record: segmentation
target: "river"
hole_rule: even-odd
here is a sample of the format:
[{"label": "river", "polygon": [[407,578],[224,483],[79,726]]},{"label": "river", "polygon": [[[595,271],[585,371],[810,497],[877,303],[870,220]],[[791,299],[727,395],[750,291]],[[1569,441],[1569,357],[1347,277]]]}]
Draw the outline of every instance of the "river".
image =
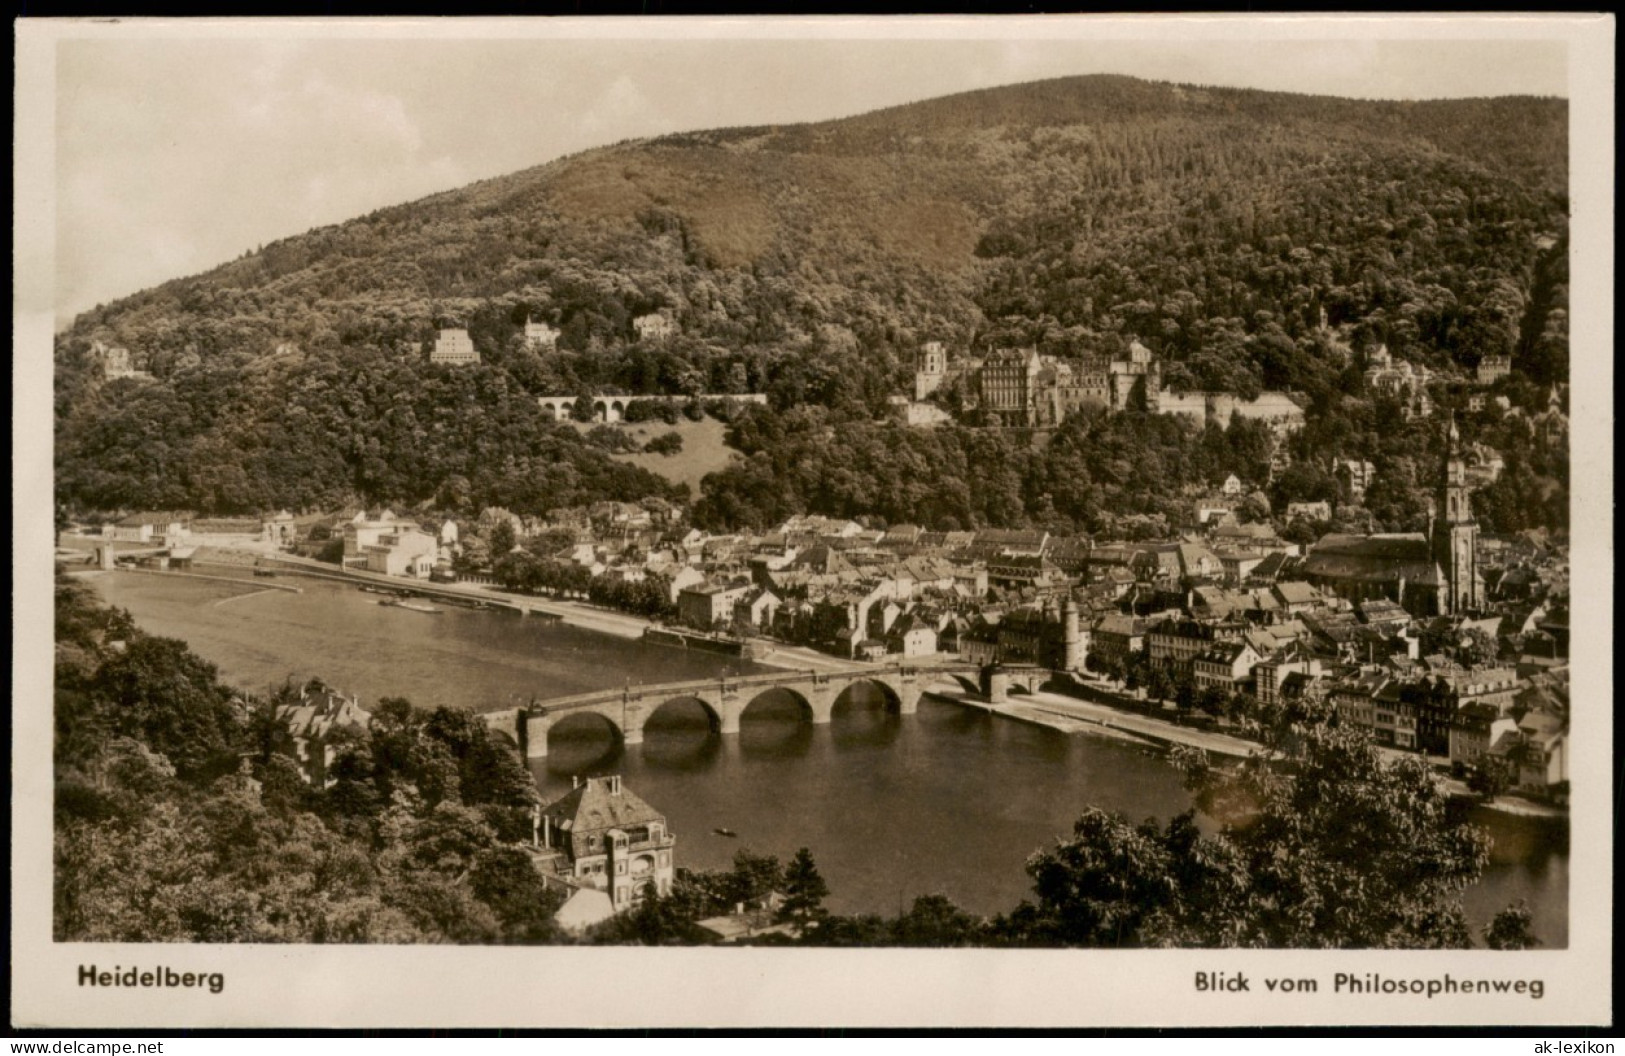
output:
[{"label": "river", "polygon": [[[738,737],[712,735],[697,705],[670,706],[651,718],[643,744],[620,750],[607,730],[582,717],[555,727],[549,757],[530,763],[545,799],[567,791],[574,774],[624,773],[627,787],[664,813],[677,837],[678,863],[695,869],[725,868],[739,847],[784,858],[808,846],[833,892],[827,903],[834,911],[894,913],[920,894],[943,893],[969,911],[986,915],[1008,909],[1029,894],[1024,859],[1068,832],[1079,811],[1090,805],[1163,820],[1189,805],[1178,775],[1160,756],[1118,741],[1060,733],[926,699],[913,717],[892,715],[860,689],[838,704],[830,726],[802,723],[789,701],[766,697],[747,711]],[[293,678],[317,677],[362,697],[364,706],[386,695],[489,712],[528,699],[766,669],[736,659],[610,637],[526,617],[450,608],[437,616],[377,605],[377,597],[344,585],[302,577],[280,578],[304,592],[265,590],[265,581],[222,582],[117,572],[89,577],[108,601],[129,610],[145,631],[184,639],[231,683],[253,691]],[[1568,860],[1566,848],[1552,848],[1532,822],[1485,815],[1496,836],[1495,859],[1465,900],[1476,925],[1514,898],[1527,898],[1535,917],[1535,932],[1548,948],[1567,944]]]}]

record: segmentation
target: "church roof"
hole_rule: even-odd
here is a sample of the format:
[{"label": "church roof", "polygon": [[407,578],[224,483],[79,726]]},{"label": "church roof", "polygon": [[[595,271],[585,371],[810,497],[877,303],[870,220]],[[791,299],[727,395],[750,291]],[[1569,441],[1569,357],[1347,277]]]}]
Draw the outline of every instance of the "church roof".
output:
[{"label": "church roof", "polygon": [[1437,583],[1440,577],[1427,539],[1419,533],[1367,536],[1335,534],[1324,536],[1304,561],[1303,570],[1306,575],[1350,579],[1389,581],[1402,577],[1419,584]]}]

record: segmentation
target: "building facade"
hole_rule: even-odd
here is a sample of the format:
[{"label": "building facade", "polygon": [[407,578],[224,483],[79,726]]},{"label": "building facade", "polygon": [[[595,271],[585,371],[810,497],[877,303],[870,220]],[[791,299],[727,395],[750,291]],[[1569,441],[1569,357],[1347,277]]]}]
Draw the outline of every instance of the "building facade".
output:
[{"label": "building facade", "polygon": [[300,688],[297,700],[276,706],[273,748],[294,760],[305,782],[320,790],[333,784],[329,770],[339,750],[346,741],[346,731],[353,733],[365,731],[370,724],[370,714],[360,707],[358,698],[346,697],[317,680],[312,680]]},{"label": "building facade", "polygon": [[430,363],[459,365],[476,364],[480,362],[480,357],[466,329],[458,328],[446,328],[439,331],[434,348],[430,355]]},{"label": "building facade", "polygon": [[675,836],[668,829],[665,817],[624,787],[619,775],[582,779],[569,793],[542,809],[536,817],[535,841],[543,853],[542,868],[566,879],[572,885],[606,892],[616,913],[630,909],[644,898],[650,887],[661,897],[669,896],[675,872],[674,857]]},{"label": "building facade", "polygon": [[1466,465],[1461,453],[1459,433],[1452,418],[1447,428],[1447,442],[1431,534],[1434,562],[1444,571],[1437,608],[1441,615],[1460,615],[1478,611],[1483,607],[1483,580],[1478,564],[1477,548],[1479,529],[1471,508],[1471,488],[1467,480]]},{"label": "building facade", "polygon": [[923,401],[940,387],[947,378],[947,356],[942,342],[932,341],[924,344],[919,351],[916,362],[914,401]]},{"label": "building facade", "polygon": [[561,332],[547,323],[531,321],[527,319],[524,330],[524,336],[526,344],[535,350],[550,350],[555,348]]}]

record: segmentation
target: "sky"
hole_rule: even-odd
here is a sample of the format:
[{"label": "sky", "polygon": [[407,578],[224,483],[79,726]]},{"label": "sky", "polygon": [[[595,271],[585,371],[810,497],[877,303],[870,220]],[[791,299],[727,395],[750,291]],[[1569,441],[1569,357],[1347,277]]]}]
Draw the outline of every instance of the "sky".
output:
[{"label": "sky", "polygon": [[155,25],[86,26],[84,36],[57,42],[55,85],[56,217],[55,310],[58,326],[89,307],[231,260],[270,241],[603,144],[689,129],[823,120],[967,90],[1076,74],[1123,73],[1150,79],[1370,98],[1442,98],[1513,94],[1568,95],[1567,45],[1524,29],[1516,38],[1392,39],[1392,20],[1352,27],[1322,22],[1205,23],[963,20],[698,23],[690,20],[491,23],[420,24],[346,25],[191,23],[189,39]]}]

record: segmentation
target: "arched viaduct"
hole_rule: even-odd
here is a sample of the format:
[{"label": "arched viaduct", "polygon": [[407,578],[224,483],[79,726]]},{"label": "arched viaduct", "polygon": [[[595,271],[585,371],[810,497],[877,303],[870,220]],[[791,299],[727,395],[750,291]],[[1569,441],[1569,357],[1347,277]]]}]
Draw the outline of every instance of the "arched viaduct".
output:
[{"label": "arched viaduct", "polygon": [[[934,688],[968,689],[977,692],[975,665],[958,664],[927,667],[868,667],[836,672],[795,671],[635,687],[535,702],[528,706],[489,713],[485,718],[490,727],[510,737],[528,759],[547,756],[549,731],[558,723],[577,714],[597,715],[609,723],[624,744],[640,744],[647,720],[666,705],[695,700],[705,709],[715,730],[726,735],[739,732],[741,716],[754,701],[775,689],[786,692],[801,704],[803,715],[814,724],[828,724],[840,696],[855,685],[868,684],[884,695],[888,709],[905,715],[916,712],[921,695]],[[1032,691],[1049,672],[1017,676],[1015,681]]]},{"label": "arched viaduct", "polygon": [[[627,409],[634,402],[657,400],[675,400],[681,403],[688,398],[660,395],[606,395],[592,397],[594,420],[601,422],[618,422],[624,419]],[[578,397],[560,396],[543,396],[536,398],[545,415],[561,422],[570,419]],[[705,401],[718,400],[740,403],[767,404],[766,394],[722,394],[718,395],[701,395],[695,398]]]}]

